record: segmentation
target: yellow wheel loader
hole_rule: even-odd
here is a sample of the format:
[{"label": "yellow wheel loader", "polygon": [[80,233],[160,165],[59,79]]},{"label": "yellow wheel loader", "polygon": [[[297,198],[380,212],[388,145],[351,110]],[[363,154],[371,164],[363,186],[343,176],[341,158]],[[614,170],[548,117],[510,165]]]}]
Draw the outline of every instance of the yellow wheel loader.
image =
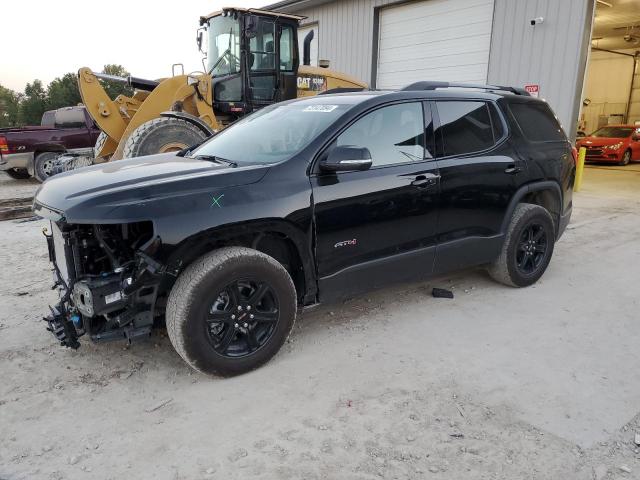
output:
[{"label": "yellow wheel loader", "polygon": [[[304,58],[302,63],[298,49],[298,26],[303,17],[255,9],[225,8],[220,11],[201,17],[197,37],[198,46],[202,52],[204,38],[208,40],[206,71],[187,75],[178,75],[157,81],[132,77],[124,78],[94,73],[88,68],[80,69],[78,79],[82,100],[91,116],[102,131],[95,148],[95,163],[178,150],[197,144],[243,116],[272,103],[332,90],[363,90],[367,84],[354,78],[323,68],[310,66],[310,43],[314,36],[312,31],[304,40]],[[136,90],[132,97],[121,95],[112,101],[101,85],[100,79],[125,82]]]}]

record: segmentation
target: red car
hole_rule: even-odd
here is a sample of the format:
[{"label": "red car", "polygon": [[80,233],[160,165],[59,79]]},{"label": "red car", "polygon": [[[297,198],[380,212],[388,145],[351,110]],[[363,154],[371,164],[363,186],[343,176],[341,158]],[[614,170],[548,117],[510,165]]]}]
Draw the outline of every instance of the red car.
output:
[{"label": "red car", "polygon": [[576,145],[578,149],[582,147],[586,147],[586,161],[609,162],[621,165],[626,165],[631,161],[640,161],[640,126],[626,125],[607,125],[597,130],[590,135],[583,138],[577,141]]}]

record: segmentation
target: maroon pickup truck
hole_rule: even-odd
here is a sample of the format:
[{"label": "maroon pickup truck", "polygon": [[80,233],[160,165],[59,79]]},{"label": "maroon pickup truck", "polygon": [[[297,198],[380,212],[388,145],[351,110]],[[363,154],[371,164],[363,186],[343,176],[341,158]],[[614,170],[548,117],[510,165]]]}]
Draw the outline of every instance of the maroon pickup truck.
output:
[{"label": "maroon pickup truck", "polygon": [[57,156],[64,152],[92,155],[92,151],[100,132],[84,107],[78,106],[63,108],[45,112],[42,118],[41,126],[30,126],[18,128],[0,128],[0,171],[4,171],[13,178],[24,179],[33,176],[41,182],[50,176],[54,167]]}]

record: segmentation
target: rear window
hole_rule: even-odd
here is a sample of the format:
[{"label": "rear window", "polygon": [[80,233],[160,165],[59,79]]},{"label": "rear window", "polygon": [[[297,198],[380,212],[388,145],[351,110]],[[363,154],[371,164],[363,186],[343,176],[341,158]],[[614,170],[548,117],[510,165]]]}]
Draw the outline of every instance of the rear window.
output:
[{"label": "rear window", "polygon": [[494,132],[489,108],[486,102],[478,101],[436,101],[440,123],[440,127],[436,132],[436,140],[440,145],[438,150],[442,156],[451,156],[467,154],[482,151],[492,147],[495,143],[497,138]]},{"label": "rear window", "polygon": [[55,111],[45,111],[43,115],[41,121],[41,126],[49,127],[53,127],[55,123]]},{"label": "rear window", "polygon": [[566,138],[561,127],[550,108],[544,103],[510,103],[509,107],[524,136],[530,141],[539,142],[566,141]]},{"label": "rear window", "polygon": [[80,109],[66,109],[62,110],[57,110],[55,113],[55,128],[59,128],[63,129],[68,128],[80,128],[86,125],[85,121],[84,110]]}]

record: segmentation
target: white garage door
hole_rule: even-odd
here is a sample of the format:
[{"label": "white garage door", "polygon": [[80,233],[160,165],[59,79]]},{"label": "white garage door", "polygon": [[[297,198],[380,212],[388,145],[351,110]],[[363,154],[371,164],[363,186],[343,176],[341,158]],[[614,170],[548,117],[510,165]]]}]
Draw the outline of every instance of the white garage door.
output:
[{"label": "white garage door", "polygon": [[425,0],[382,9],[379,20],[379,44],[377,71],[377,87],[396,89],[419,80],[436,80],[486,84],[493,13],[493,0]]},{"label": "white garage door", "polygon": [[299,28],[298,33],[298,39],[300,59],[300,64],[304,63],[303,62],[303,56],[304,48],[303,50],[304,40],[308,34],[312,31],[314,32],[314,36],[310,46],[310,56],[312,66],[318,66],[319,53],[318,49],[319,41],[319,31],[317,23],[312,25],[304,26]]}]

